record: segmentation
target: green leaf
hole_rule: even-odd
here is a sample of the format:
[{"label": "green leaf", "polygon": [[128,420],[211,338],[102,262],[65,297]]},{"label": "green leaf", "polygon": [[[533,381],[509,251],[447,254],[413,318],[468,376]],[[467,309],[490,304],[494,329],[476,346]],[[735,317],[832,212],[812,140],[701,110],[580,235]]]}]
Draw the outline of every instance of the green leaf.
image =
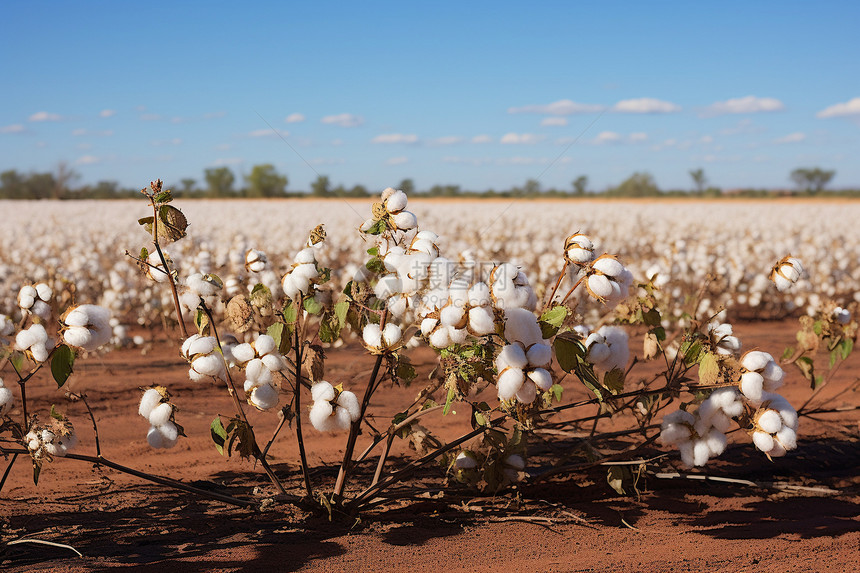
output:
[{"label": "green leaf", "polygon": [[210,434],[217,450],[223,457],[224,453],[224,446],[227,440],[228,434],[222,424],[220,417],[216,416],[213,420],[210,426]]},{"label": "green leaf", "polygon": [[156,195],[153,200],[155,203],[162,204],[172,202],[173,198],[169,190],[165,190]]},{"label": "green leaf", "polygon": [[810,382],[812,389],[815,389],[816,385],[815,383],[814,364],[811,358],[805,356],[796,360],[795,364],[798,368],[803,376]]},{"label": "green leaf", "polygon": [[819,336],[822,334],[823,330],[824,323],[821,321],[815,321],[813,325],[813,330],[815,334]]},{"label": "green leaf", "polygon": [[794,355],[796,349],[792,346],[788,346],[790,347],[786,347],[783,353],[781,359],[786,360],[790,358]]},{"label": "green leaf", "polygon": [[643,322],[647,325],[652,327],[656,327],[661,325],[662,321],[661,315],[657,309],[652,308],[643,314]]},{"label": "green leaf", "polygon": [[290,300],[284,307],[283,311],[283,315],[285,323],[289,324],[293,324],[297,321],[298,315],[297,306]]},{"label": "green leaf", "polygon": [[310,314],[315,315],[319,315],[323,310],[323,305],[319,302],[313,297],[309,297],[304,300],[303,305],[305,310]]},{"label": "green leaf", "polygon": [[699,363],[699,372],[698,372],[700,383],[709,386],[715,384],[719,379],[720,373],[718,361],[715,354],[708,352],[703,354]]},{"label": "green leaf", "polygon": [[59,388],[64,385],[73,371],[73,367],[75,355],[71,348],[66,345],[62,345],[54,351],[51,363],[51,372]]},{"label": "green leaf", "polygon": [[447,415],[449,413],[451,405],[456,395],[455,387],[451,386],[448,391],[445,405],[443,409],[443,415]]},{"label": "green leaf", "polygon": [[270,289],[261,283],[257,283],[252,289],[250,297],[250,301],[252,305],[258,308],[264,308],[271,304],[273,298]]},{"label": "green leaf", "polygon": [[846,360],[853,350],[854,342],[852,339],[847,338],[842,341],[840,345],[841,355],[842,360]]},{"label": "green leaf", "polygon": [[698,340],[693,342],[689,343],[685,350],[683,345],[681,349],[683,351],[684,355],[685,364],[689,366],[698,362],[702,351],[702,345]]},{"label": "green leaf", "polygon": [[348,300],[342,300],[334,305],[334,314],[337,319],[340,329],[342,329],[346,324],[347,315],[349,311],[350,306]]},{"label": "green leaf", "polygon": [[149,256],[149,252],[147,248],[143,247],[140,252],[139,258],[143,261],[147,261]]},{"label": "green leaf", "polygon": [[22,371],[24,362],[24,355],[17,351],[16,351],[11,354],[10,361],[14,367],[19,373]]},{"label": "green leaf", "polygon": [[666,333],[665,329],[661,326],[655,327],[652,331],[658,340],[658,341],[662,342],[666,340]]},{"label": "green leaf", "polygon": [[65,418],[62,414],[56,411],[55,407],[56,406],[52,404],[50,414],[51,417],[59,421],[63,421]]},{"label": "green leaf", "polygon": [[285,326],[283,323],[277,322],[267,328],[266,334],[272,337],[275,341],[276,347],[280,349]]},{"label": "green leaf", "polygon": [[612,394],[622,393],[625,379],[625,371],[620,368],[614,368],[604,375],[603,383],[605,387],[609,389]]},{"label": "green leaf", "polygon": [[816,375],[813,384],[813,389],[817,389],[819,387],[823,384],[823,376],[821,375]]},{"label": "green leaf", "polygon": [[367,248],[367,253],[375,257],[379,255],[379,250],[377,246],[375,246],[368,249]]},{"label": "green leaf", "polygon": [[578,339],[559,336],[554,340],[553,345],[559,365],[563,370],[569,373],[573,372],[579,363],[579,360],[584,358],[586,354],[585,346]]},{"label": "green leaf", "polygon": [[378,235],[382,233],[386,230],[386,224],[384,220],[378,220],[364,233],[372,235]]},{"label": "green leaf", "polygon": [[318,335],[321,342],[328,343],[334,342],[337,338],[338,334],[335,333],[335,329],[331,323],[331,317],[326,316],[321,320]]},{"label": "green leaf", "polygon": [[829,367],[831,370],[834,366],[837,360],[840,353],[840,349],[834,348],[829,354]]},{"label": "green leaf", "polygon": [[615,465],[609,467],[607,475],[607,482],[612,489],[616,491],[620,495],[625,495],[626,493],[623,487],[624,471],[622,466]]},{"label": "green leaf", "polygon": [[367,261],[365,265],[368,270],[372,272],[377,274],[385,272],[385,266],[383,260],[379,258],[374,258]]},{"label": "green leaf", "polygon": [[408,383],[412,381],[416,377],[416,373],[415,369],[412,364],[407,361],[402,357],[399,361],[396,369],[396,373],[397,377],[403,380]]},{"label": "green leaf", "polygon": [[150,216],[138,219],[138,223],[142,226],[152,225],[154,221],[154,217]]},{"label": "green leaf", "polygon": [[484,413],[479,411],[475,411],[474,414],[475,423],[479,426],[485,426],[489,423],[489,419]]},{"label": "green leaf", "polygon": [[549,391],[556,402],[560,402],[562,398],[563,388],[560,384],[553,384]]},{"label": "green leaf", "polygon": [[563,323],[568,314],[568,308],[562,305],[556,305],[542,314],[539,320],[539,323],[543,338],[547,339],[555,335]]}]

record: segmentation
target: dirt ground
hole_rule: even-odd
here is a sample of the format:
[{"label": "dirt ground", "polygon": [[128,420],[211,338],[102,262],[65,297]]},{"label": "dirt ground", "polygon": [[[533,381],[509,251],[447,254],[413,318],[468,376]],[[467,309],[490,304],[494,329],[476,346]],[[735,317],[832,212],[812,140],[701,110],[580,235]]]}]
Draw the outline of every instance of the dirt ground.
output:
[{"label": "dirt ground", "polygon": [[[682,469],[675,454],[655,459],[631,496],[619,496],[605,484],[606,467],[560,473],[547,480],[528,480],[515,490],[484,498],[454,482],[441,494],[445,468],[428,465],[403,493],[405,500],[355,517],[329,522],[327,515],[276,502],[260,510],[233,507],[80,461],[61,459],[44,467],[38,486],[33,485],[30,459],[18,458],[0,495],[0,568],[10,571],[95,571],[120,567],[143,571],[296,571],[574,571],[855,571],[860,553],[860,415],[856,409],[801,419],[799,449],[772,463],[736,431],[730,438],[730,447],[719,460],[695,471]],[[67,389],[86,393],[97,418],[103,455],[113,462],[247,500],[273,496],[273,489],[260,468],[237,457],[220,457],[210,441],[209,426],[215,414],[230,415],[232,406],[224,388],[190,382],[176,344],[154,339],[146,350],[123,350],[78,361]],[[176,417],[188,435],[170,450],[152,450],[146,443],[147,422],[137,414],[138,388],[156,383],[167,386],[180,410]],[[80,440],[76,454],[95,454],[91,425],[82,404],[68,402],[47,375],[27,385],[32,405],[44,418],[53,403],[74,420]],[[330,491],[344,447],[345,435],[324,436],[305,425],[313,485]],[[530,448],[528,472],[534,477],[553,466],[591,431],[590,423],[582,434],[569,430],[542,433]],[[353,348],[330,351],[326,378],[362,392],[374,360]],[[777,355],[791,342],[797,321],[735,324],[745,348],[759,347]],[[842,392],[857,381],[860,359],[854,354],[814,402],[845,409],[860,405],[857,391]],[[275,473],[298,494],[301,483],[294,430],[286,427],[270,451]],[[385,428],[393,416],[413,401],[422,384],[382,390],[371,404],[374,428]],[[469,412],[464,408],[456,414],[429,416],[422,422],[443,440],[451,440],[469,430]],[[783,394],[797,407],[812,393],[795,369],[789,369]],[[254,412],[251,418],[263,443],[278,423],[273,415]],[[351,492],[366,486],[379,458],[376,450],[360,468]],[[421,379],[430,371],[435,356],[426,349],[411,353]],[[416,455],[398,438],[390,467],[402,466]],[[587,394],[567,379],[564,402],[580,400]],[[83,557],[63,548],[32,543],[11,543],[22,538],[72,545]],[[599,422],[598,433],[629,426],[630,419]],[[566,419],[595,413],[591,407],[565,412]],[[657,456],[666,451],[657,444],[642,452],[643,457]],[[369,431],[359,438],[358,453],[370,443]]]}]

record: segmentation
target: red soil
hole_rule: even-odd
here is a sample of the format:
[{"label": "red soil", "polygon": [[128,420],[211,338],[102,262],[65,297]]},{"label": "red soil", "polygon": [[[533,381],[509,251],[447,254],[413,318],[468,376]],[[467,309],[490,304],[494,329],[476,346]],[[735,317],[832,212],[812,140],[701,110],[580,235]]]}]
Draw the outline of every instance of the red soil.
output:
[{"label": "red soil", "polygon": [[[801,419],[799,449],[771,463],[736,431],[727,453],[702,470],[685,471],[673,455],[650,464],[638,496],[620,497],[605,485],[605,467],[564,474],[491,497],[481,497],[457,484],[438,494],[444,471],[437,466],[422,468],[405,501],[346,520],[329,522],[326,516],[278,502],[261,511],[236,508],[78,461],[61,459],[45,466],[38,486],[33,485],[29,459],[18,458],[0,495],[0,568],[11,571],[87,571],[119,567],[157,571],[327,570],[332,571],[701,571],[855,571],[860,553],[860,476],[860,416],[856,410]],[[248,500],[275,493],[262,472],[250,462],[218,456],[209,439],[209,425],[215,414],[230,415],[232,405],[224,389],[189,382],[175,344],[155,340],[146,354],[129,349],[79,361],[67,389],[86,392],[98,421],[103,454],[109,459],[142,471],[171,477]],[[146,446],[147,423],[137,415],[138,388],[156,383],[168,386],[180,410],[176,417],[189,435],[172,449],[158,452]],[[44,418],[53,403],[72,417],[82,442],[75,453],[95,454],[91,428],[82,403],[69,403],[48,376],[34,379],[27,388],[32,407]],[[306,425],[312,480],[330,491],[343,450],[346,435],[324,436]],[[373,359],[353,349],[331,350],[326,378],[363,391]],[[736,330],[747,348],[758,346],[777,355],[792,339],[796,322],[736,324]],[[296,494],[301,486],[294,430],[286,427],[270,452],[275,471]],[[371,406],[377,428],[385,428],[393,415],[412,402],[421,385],[380,390]],[[536,473],[551,466],[580,436],[566,428],[566,434],[544,435],[554,446],[535,441],[528,469]],[[427,416],[422,422],[442,439],[450,440],[470,429],[466,407],[456,414]],[[853,355],[816,400],[824,401],[855,383],[860,358]],[[811,395],[807,384],[791,369],[782,393],[797,407]],[[655,477],[673,471],[754,481],[761,485]],[[263,442],[277,425],[274,415],[253,413],[250,418]],[[354,481],[353,493],[369,482],[379,453],[375,450]],[[394,442],[392,467],[401,466],[416,455],[399,439]],[[71,545],[84,555],[81,559],[66,549],[28,543],[6,545],[16,539],[38,539]],[[422,378],[429,372],[434,355],[424,349],[411,354]],[[846,392],[827,402],[827,408],[859,406],[857,392]],[[587,396],[567,379],[564,402]],[[626,427],[623,419],[600,422],[597,432]],[[565,413],[567,419],[594,413],[592,408]],[[358,453],[370,442],[367,435],[359,437]],[[658,455],[662,448],[655,446],[642,455]]]}]

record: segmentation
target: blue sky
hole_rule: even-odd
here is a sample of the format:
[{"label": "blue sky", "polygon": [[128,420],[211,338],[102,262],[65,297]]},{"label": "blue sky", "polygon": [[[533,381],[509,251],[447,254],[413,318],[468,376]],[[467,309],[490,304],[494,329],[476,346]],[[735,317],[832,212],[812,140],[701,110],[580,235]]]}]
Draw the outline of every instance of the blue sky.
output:
[{"label": "blue sky", "polygon": [[[860,39],[860,2],[545,2],[528,6],[519,2],[401,2],[37,2],[4,3],[0,56],[0,169],[52,171],[61,160],[75,167],[85,183],[111,179],[133,188],[159,177],[172,184],[187,176],[201,181],[204,168],[227,165],[241,178],[256,163],[272,163],[289,177],[291,189],[306,189],[319,172],[346,186],[362,183],[374,191],[411,176],[419,189],[447,182],[470,189],[507,188],[538,176],[543,187],[568,188],[577,175],[588,175],[593,191],[618,183],[635,171],[650,171],[662,188],[690,188],[689,169],[703,168],[711,183],[722,187],[790,187],[789,172],[796,167],[817,166],[838,171],[832,187],[860,187]],[[277,129],[295,151],[272,131]]]}]

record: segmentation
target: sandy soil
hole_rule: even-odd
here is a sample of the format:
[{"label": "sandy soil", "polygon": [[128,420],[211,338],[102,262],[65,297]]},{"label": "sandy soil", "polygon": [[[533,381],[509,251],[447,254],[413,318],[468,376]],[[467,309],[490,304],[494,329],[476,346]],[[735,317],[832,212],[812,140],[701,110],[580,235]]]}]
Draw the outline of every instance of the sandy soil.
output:
[{"label": "sandy soil", "polygon": [[[620,497],[605,484],[605,468],[565,473],[491,497],[483,497],[455,484],[439,495],[445,472],[438,466],[424,468],[403,502],[353,518],[329,521],[326,515],[279,502],[260,510],[236,508],[146,482],[123,473],[74,460],[59,460],[44,469],[38,487],[33,485],[30,460],[18,459],[0,496],[0,568],[11,571],[92,571],[118,567],[148,571],[212,571],[279,570],[382,571],[701,571],[854,571],[860,549],[860,447],[860,414],[852,411],[802,419],[799,449],[771,463],[739,435],[721,459],[701,471],[685,471],[673,455],[650,464],[638,496]],[[230,415],[231,404],[224,389],[190,382],[174,344],[155,339],[145,354],[130,349],[79,361],[68,389],[86,392],[98,422],[104,456],[121,464],[249,500],[274,494],[264,474],[247,461],[219,456],[209,441],[209,425],[215,414]],[[145,443],[147,423],[137,415],[138,388],[155,382],[168,386],[181,410],[177,417],[189,436],[171,450],[153,451]],[[82,440],[76,453],[95,454],[94,442],[83,404],[67,402],[54,383],[45,377],[33,381],[27,391],[36,410],[45,413],[53,403],[71,415]],[[346,436],[325,436],[307,428],[312,479],[317,486],[331,489]],[[331,350],[326,378],[362,389],[372,367],[372,359],[356,350]],[[757,346],[776,354],[792,340],[795,321],[735,325],[747,349]],[[581,439],[581,435],[571,431],[534,442],[528,468],[534,475],[550,467]],[[301,483],[293,429],[285,429],[271,450],[274,470],[297,494]],[[856,391],[835,395],[856,381],[860,358],[855,354],[818,398],[832,407],[854,407],[860,402]],[[381,390],[371,406],[378,429],[412,401],[422,385]],[[444,440],[454,439],[470,428],[466,408],[454,415],[429,417],[425,424]],[[805,381],[790,369],[784,394],[797,406],[811,395]],[[675,472],[753,481],[759,485],[662,477],[655,474]],[[274,431],[274,416],[255,413],[252,418],[262,442]],[[391,465],[397,468],[415,457],[402,440],[396,440]],[[6,545],[22,538],[70,544],[84,555],[79,558],[66,549],[28,543]],[[360,469],[353,491],[366,484],[377,462],[374,454]],[[422,350],[411,356],[423,376],[431,369],[433,354]],[[564,402],[581,399],[586,393],[568,382]],[[598,432],[626,426],[624,419],[601,422]],[[370,442],[369,434],[359,438],[358,452]],[[655,445],[642,455],[659,455],[662,449]],[[588,415],[589,410],[574,410],[565,416]]]}]

